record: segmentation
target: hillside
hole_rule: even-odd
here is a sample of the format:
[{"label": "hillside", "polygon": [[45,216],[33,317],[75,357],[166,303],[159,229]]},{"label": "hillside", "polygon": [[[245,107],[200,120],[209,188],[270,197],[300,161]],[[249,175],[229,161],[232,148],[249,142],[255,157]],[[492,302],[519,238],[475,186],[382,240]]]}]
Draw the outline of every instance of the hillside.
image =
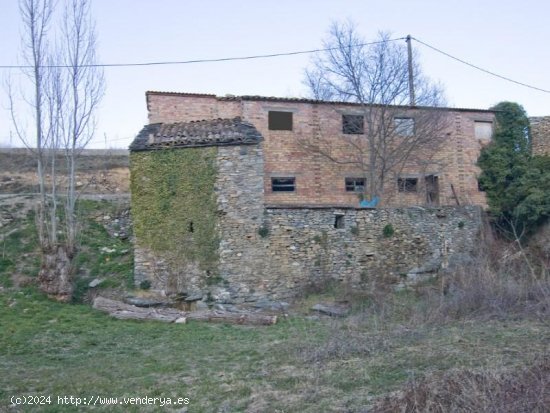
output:
[{"label": "hillside", "polygon": [[[129,171],[128,166],[129,162],[128,151],[124,150],[85,150],[78,161],[77,184],[78,190],[86,194],[124,194],[129,192]],[[36,192],[36,162],[26,149],[5,149],[0,149],[0,194],[11,194],[32,193]],[[60,154],[60,158],[64,155]]]}]

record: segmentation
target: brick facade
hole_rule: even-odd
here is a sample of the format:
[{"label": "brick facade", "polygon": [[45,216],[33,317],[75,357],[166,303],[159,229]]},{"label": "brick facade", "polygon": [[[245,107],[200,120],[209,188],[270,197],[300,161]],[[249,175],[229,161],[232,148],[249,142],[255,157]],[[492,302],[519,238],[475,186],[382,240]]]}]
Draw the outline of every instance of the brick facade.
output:
[{"label": "brick facade", "polygon": [[[265,202],[269,205],[325,205],[358,206],[359,200],[356,193],[346,191],[344,178],[362,176],[361,171],[356,167],[334,163],[321,155],[312,153],[299,143],[316,138],[321,142],[330,142],[331,150],[346,154],[350,149],[342,130],[342,114],[356,114],[358,105],[354,104],[315,101],[304,99],[288,99],[247,96],[238,97],[180,93],[147,92],[147,105],[150,123],[188,122],[208,119],[240,117],[254,125],[264,138],[264,182]],[[481,147],[489,141],[476,138],[475,122],[494,122],[494,113],[490,111],[459,109],[439,109],[446,121],[446,129],[442,131],[445,141],[433,155],[433,162],[428,166],[407,165],[400,174],[418,180],[417,192],[398,192],[397,187],[397,176],[388,177],[382,201],[383,206],[426,205],[425,175],[437,176],[438,205],[456,205],[457,201],[462,205],[486,205],[485,194],[479,191],[476,178],[479,173],[476,163]],[[268,130],[268,111],[279,111],[292,112],[293,121],[292,130]],[[295,177],[295,192],[273,192],[271,186],[272,177]],[[406,116],[409,111],[404,109]]]}]

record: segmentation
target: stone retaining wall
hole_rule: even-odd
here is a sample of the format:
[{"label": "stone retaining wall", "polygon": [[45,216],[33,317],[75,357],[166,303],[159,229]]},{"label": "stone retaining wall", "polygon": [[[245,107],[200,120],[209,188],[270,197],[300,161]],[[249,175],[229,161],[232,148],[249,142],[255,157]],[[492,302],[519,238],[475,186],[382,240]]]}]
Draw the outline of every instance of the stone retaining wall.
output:
[{"label": "stone retaining wall", "polygon": [[262,221],[263,237],[252,232],[257,226],[231,227],[224,235],[222,255],[222,278],[227,283],[214,288],[213,298],[223,301],[253,301],[265,297],[278,300],[298,295],[306,288],[322,288],[332,282],[340,282],[353,289],[367,289],[379,282],[401,285],[417,281],[419,277],[432,275],[443,267],[460,264],[476,245],[481,223],[481,209],[477,207],[467,207],[383,209],[301,208],[265,208]]}]

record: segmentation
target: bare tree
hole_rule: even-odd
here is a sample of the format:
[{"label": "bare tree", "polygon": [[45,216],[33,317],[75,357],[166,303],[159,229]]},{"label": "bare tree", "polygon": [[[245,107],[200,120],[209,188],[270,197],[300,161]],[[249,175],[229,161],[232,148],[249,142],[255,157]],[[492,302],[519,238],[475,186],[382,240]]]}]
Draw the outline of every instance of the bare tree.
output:
[{"label": "bare tree", "polygon": [[[71,300],[73,288],[72,278],[74,270],[73,261],[77,252],[78,223],[75,213],[77,197],[75,186],[78,155],[92,137],[94,129],[94,113],[104,92],[104,80],[102,71],[96,66],[95,50],[96,46],[95,29],[90,17],[90,0],[65,0],[62,16],[55,14],[55,0],[21,0],[20,9],[23,25],[23,56],[30,70],[25,71],[33,92],[23,96],[35,125],[27,129],[16,112],[16,98],[10,85],[9,91],[10,107],[15,131],[33,154],[37,164],[38,187],[40,196],[37,208],[37,227],[41,251],[41,266],[38,278],[42,290],[52,297],[62,301]],[[60,32],[54,33],[54,19],[58,18]],[[63,214],[59,207],[60,201],[63,205]]]},{"label": "bare tree", "polygon": [[63,125],[64,133],[63,147],[65,151],[68,169],[67,201],[65,205],[67,247],[71,250],[76,249],[77,229],[77,223],[75,217],[75,206],[77,195],[75,189],[77,160],[83,148],[89,143],[95,130],[95,121],[93,114],[99,103],[104,91],[104,81],[103,72],[96,65],[96,39],[94,25],[90,17],[90,0],[70,0],[65,9],[62,36],[64,46],[63,62],[67,67],[66,81],[67,85],[65,111],[67,116]]},{"label": "bare tree", "polygon": [[444,141],[447,124],[445,113],[437,108],[444,105],[443,90],[424,77],[418,64],[413,62],[415,101],[411,106],[409,90],[409,64],[405,42],[399,44],[389,38],[388,34],[380,33],[378,41],[368,44],[357,33],[355,26],[350,23],[342,24],[334,23],[324,44],[326,51],[314,58],[311,69],[306,70],[305,82],[315,99],[357,103],[352,115],[344,118],[344,128],[343,143],[347,150],[343,151],[334,144],[334,137],[324,138],[321,132],[314,138],[301,142],[307,149],[336,163],[351,165],[361,171],[366,179],[364,196],[369,199],[391,195],[385,186],[391,181],[395,186],[396,178],[404,169],[427,170],[439,168],[435,165],[440,161],[434,156]]}]

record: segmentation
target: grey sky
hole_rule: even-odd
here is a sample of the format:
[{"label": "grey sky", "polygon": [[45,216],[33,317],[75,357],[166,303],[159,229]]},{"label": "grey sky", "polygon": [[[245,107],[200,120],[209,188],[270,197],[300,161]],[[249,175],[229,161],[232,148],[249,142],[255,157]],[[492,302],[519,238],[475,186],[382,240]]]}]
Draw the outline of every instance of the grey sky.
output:
[{"label": "grey sky", "polygon": [[[510,78],[549,90],[550,48],[547,44],[550,33],[550,2],[545,0],[434,1],[282,0],[273,1],[251,0],[216,1],[154,0],[94,0],[92,5],[99,39],[98,52],[102,63],[117,63],[217,58],[313,49],[321,47],[321,42],[332,20],[352,19],[367,40],[375,39],[378,30],[391,31],[397,38],[409,34],[467,61]],[[99,124],[92,148],[126,147],[146,121],[145,90],[278,96],[304,96],[306,92],[302,84],[303,72],[309,61],[308,55],[256,60],[169,66],[105,68],[107,88],[98,116]],[[486,108],[502,100],[516,101],[523,105],[531,116],[550,115],[550,94],[536,91],[498,79],[449,59],[419,45],[415,46],[426,74],[444,85],[450,106]],[[17,0],[0,0],[0,37],[2,44],[0,65],[20,63],[20,23]],[[0,89],[0,144],[9,145],[11,124],[6,110],[7,102],[5,89]],[[10,141],[13,146],[20,146],[15,137]],[[8,71],[0,70],[0,76],[4,79]]]}]

